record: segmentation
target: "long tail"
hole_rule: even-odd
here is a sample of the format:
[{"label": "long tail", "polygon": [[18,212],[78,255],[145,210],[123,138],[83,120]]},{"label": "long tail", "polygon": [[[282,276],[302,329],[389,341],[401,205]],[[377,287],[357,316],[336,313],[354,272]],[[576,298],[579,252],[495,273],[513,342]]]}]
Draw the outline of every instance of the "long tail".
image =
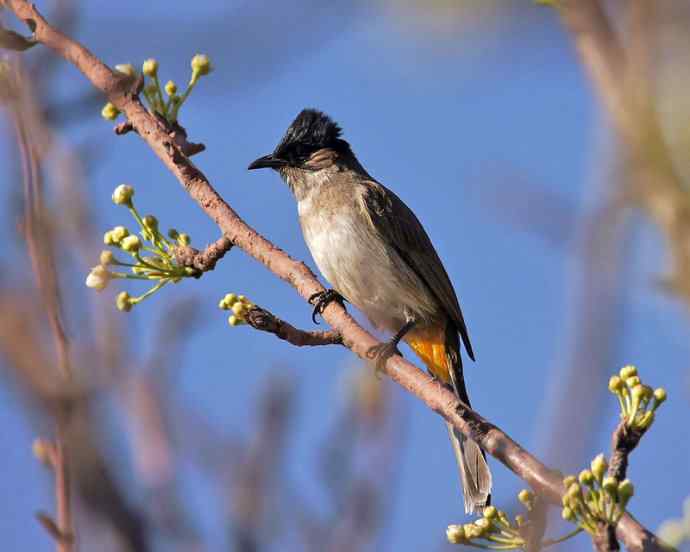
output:
[{"label": "long tail", "polygon": [[[459,469],[463,489],[465,512],[470,513],[479,511],[489,504],[492,485],[492,476],[483,451],[476,442],[466,437],[451,425],[447,424],[449,435]],[[425,363],[431,373],[451,387],[460,400],[470,406],[463,375],[462,360],[460,355],[458,334],[451,322],[446,329],[437,336],[407,341]]]},{"label": "long tail", "polygon": [[[484,452],[475,441],[469,439],[450,424],[447,424],[451,442],[456,458],[462,482],[465,508],[466,513],[472,513],[482,509],[490,503],[492,484],[492,477]],[[446,356],[449,367],[449,373],[453,389],[458,398],[469,407],[470,402],[464,379],[462,361],[457,331],[453,325],[449,323],[446,328],[445,335],[445,348]]]}]

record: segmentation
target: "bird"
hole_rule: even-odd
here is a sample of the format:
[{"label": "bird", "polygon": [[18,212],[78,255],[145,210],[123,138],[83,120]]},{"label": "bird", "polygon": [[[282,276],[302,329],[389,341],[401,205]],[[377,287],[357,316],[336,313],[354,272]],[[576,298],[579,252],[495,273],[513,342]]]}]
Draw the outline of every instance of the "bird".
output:
[{"label": "bird", "polygon": [[[367,354],[380,370],[390,356],[400,353],[398,346],[402,339],[422,361],[433,378],[453,391],[457,398],[469,407],[470,403],[464,379],[460,341],[469,358],[475,360],[467,329],[453,285],[426,231],[411,209],[392,191],[373,178],[358,160],[337,123],[322,111],[306,108],[297,115],[272,153],[258,158],[248,166],[248,170],[267,168],[277,171],[295,198],[303,237],[319,270],[332,287],[311,297],[314,307],[313,320],[331,301],[346,301],[361,311],[376,329],[393,334],[391,340],[371,348]],[[447,423],[448,431],[460,473],[466,514],[480,510],[490,503],[492,476],[484,453],[478,444]]]}]

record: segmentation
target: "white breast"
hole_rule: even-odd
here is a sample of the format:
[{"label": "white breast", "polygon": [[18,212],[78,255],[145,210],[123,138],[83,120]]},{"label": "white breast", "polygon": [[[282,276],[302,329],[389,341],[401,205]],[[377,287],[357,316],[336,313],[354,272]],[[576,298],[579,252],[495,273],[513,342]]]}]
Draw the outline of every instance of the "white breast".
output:
[{"label": "white breast", "polygon": [[[390,331],[397,331],[405,322],[406,311],[417,310],[416,305],[428,303],[424,299],[425,289],[413,271],[402,262],[394,251],[385,248],[384,243],[374,235],[369,222],[358,208],[352,207],[332,210],[315,208],[313,203],[314,199],[310,197],[298,201],[298,210],[305,241],[320,271],[333,288],[364,313],[375,326]],[[426,317],[427,312],[420,312],[421,317]]]}]

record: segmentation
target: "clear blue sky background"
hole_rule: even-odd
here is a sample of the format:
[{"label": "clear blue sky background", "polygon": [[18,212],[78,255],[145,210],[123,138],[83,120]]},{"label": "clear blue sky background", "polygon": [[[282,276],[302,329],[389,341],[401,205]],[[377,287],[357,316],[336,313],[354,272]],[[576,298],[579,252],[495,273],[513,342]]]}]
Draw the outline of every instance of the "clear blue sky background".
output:
[{"label": "clear blue sky background", "polygon": [[[559,197],[579,218],[600,202],[606,171],[600,167],[607,142],[592,93],[569,43],[552,11],[514,0],[504,19],[473,20],[489,11],[479,2],[444,32],[391,17],[377,3],[265,2],[202,1],[181,3],[123,1],[115,3],[85,2],[76,35],[109,64],[159,58],[163,78],[186,79],[189,57],[199,51],[210,54],[216,71],[202,81],[182,115],[192,139],[202,139],[209,149],[194,159],[229,203],[253,226],[288,252],[314,266],[304,245],[290,192],[271,171],[247,173],[247,163],[272,149],[293,117],[306,105],[323,109],[340,122],[358,157],[375,177],[397,192],[422,219],[459,293],[478,360],[467,367],[468,384],[475,407],[527,448],[541,454],[547,395],[566,363],[580,266],[571,229],[565,247],[518,227],[495,204],[522,202],[521,186],[535,186]],[[230,329],[215,305],[225,291],[241,292],[298,326],[311,327],[310,309],[290,288],[240,251],[232,251],[214,272],[160,293],[131,315],[140,333],[138,346],[142,355],[152,334],[147,327],[173,298],[195,292],[205,304],[203,328],[189,339],[172,392],[226,432],[240,430],[250,419],[256,390],[278,368],[298,381],[299,407],[285,475],[318,508],[321,497],[313,480],[316,450],[325,434],[344,374],[351,369],[351,354],[340,348],[303,351],[245,327]],[[667,386],[671,397],[633,458],[630,475],[638,488],[630,508],[649,528],[680,512],[682,499],[690,494],[688,421],[688,317],[681,304],[660,294],[653,280],[664,271],[663,240],[639,218],[619,339],[610,373],[626,363],[636,363],[650,384]],[[381,547],[400,552],[437,549],[447,524],[463,518],[453,458],[441,420],[412,398],[406,398],[410,427],[401,450],[401,482]],[[144,144],[134,134],[117,139],[95,109],[89,119],[67,128],[66,137],[73,145],[92,141],[100,147],[88,184],[88,195],[97,206],[102,231],[123,221],[123,213],[108,200],[114,186],[124,181],[134,184],[141,209],[155,212],[164,224],[188,231],[198,246],[217,238],[217,230]],[[33,512],[51,504],[50,480],[30,455],[35,429],[24,416],[11,387],[0,386],[0,430],[5,444],[0,459],[0,531],[9,550],[51,550],[51,541],[33,520]],[[208,487],[189,489],[189,501],[221,550],[223,540],[216,526],[219,504]],[[494,461],[496,504],[510,505],[521,482]],[[616,421],[613,396],[587,457],[608,449],[609,434]],[[81,75],[63,67],[57,96],[84,88]],[[557,211],[539,214],[555,229],[570,223]],[[578,397],[569,397],[564,407],[578,417]],[[573,470],[586,463],[586,457],[561,468]],[[129,460],[121,450],[125,475]],[[581,539],[574,549],[590,547]]]}]

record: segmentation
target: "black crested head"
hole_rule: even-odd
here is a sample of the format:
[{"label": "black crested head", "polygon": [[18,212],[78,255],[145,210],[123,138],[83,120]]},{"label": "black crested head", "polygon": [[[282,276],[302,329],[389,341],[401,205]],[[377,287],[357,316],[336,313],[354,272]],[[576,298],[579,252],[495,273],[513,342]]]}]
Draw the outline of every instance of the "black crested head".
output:
[{"label": "black crested head", "polygon": [[298,115],[287,130],[283,138],[276,148],[273,155],[286,161],[291,165],[298,166],[304,163],[314,151],[324,148],[328,148],[343,152],[350,150],[349,144],[341,138],[342,130],[331,118],[322,112],[314,109],[304,109]]}]

